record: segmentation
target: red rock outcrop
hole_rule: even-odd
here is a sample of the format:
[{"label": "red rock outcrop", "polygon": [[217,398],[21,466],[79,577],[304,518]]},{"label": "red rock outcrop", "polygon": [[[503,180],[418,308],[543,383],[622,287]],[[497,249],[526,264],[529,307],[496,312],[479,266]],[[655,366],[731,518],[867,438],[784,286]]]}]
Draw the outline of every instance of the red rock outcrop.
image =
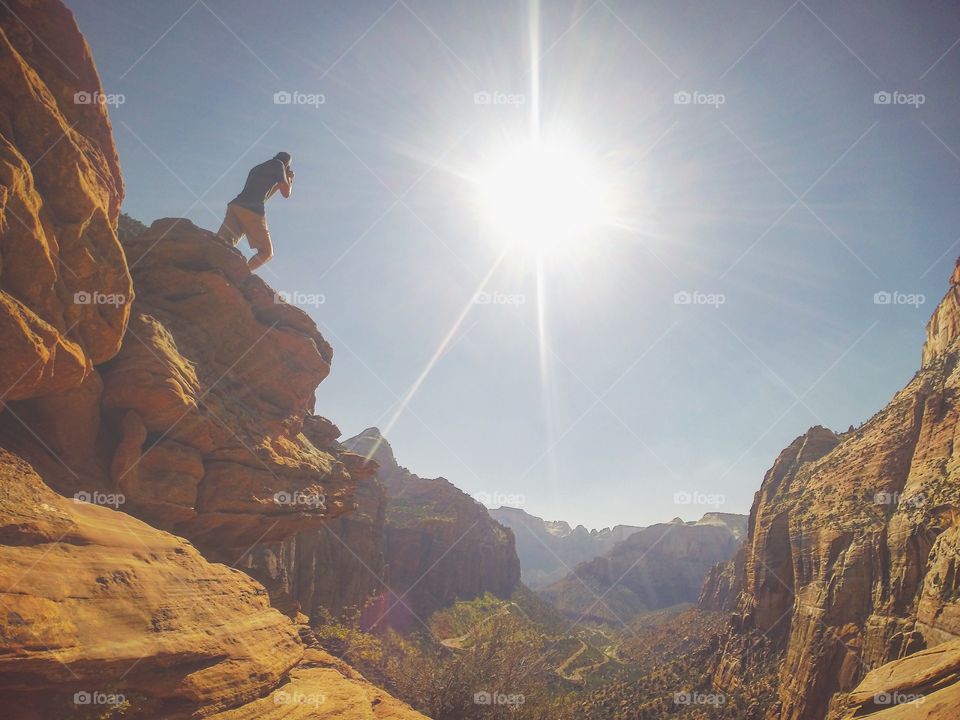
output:
[{"label": "red rock outcrop", "polygon": [[743,572],[743,563],[745,559],[745,548],[741,546],[733,559],[718,563],[711,568],[704,580],[697,603],[698,607],[702,610],[732,612],[735,608],[738,595],[741,590],[739,580]]},{"label": "red rock outcrop", "polygon": [[[240,252],[184,219],[157,220],[147,232],[124,241],[137,293],[126,338],[118,355],[104,367],[103,411],[105,420],[120,438],[111,460],[113,486],[126,495],[129,509],[154,524],[188,537],[204,547],[248,549],[253,543],[277,541],[354,509],[353,485],[373,475],[373,467],[365,472],[359,458],[318,448],[307,436],[321,421],[312,414],[315,388],[328,375],[333,352],[307,314],[279,299],[274,291],[249,270]],[[317,443],[324,443],[323,430],[317,430]]]},{"label": "red rock outcrop", "polygon": [[131,266],[143,292],[131,318],[131,275],[116,233],[122,185],[96,67],[72,16],[58,0],[9,0],[0,7],[0,559],[0,706],[4,717],[27,720],[73,717],[192,718],[423,718],[310,644],[310,633],[270,605],[266,589],[240,570],[207,561],[188,541],[134,518],[190,535],[235,565],[238,545],[283,537],[352,509],[352,489],[376,470],[357,455],[322,447],[333,425],[312,415],[313,391],[329,370],[331,351],[305,314],[274,300],[272,290],[245,270],[237,253],[188,223],[163,222],[142,237],[130,235]]},{"label": "red rock outcrop", "polygon": [[[385,518],[387,498],[384,486],[374,477],[358,483],[354,493],[356,510],[325,522],[319,529],[301,532],[291,538],[271,543],[258,543],[247,555],[242,566],[268,587],[276,604],[298,609],[306,614],[314,624],[329,616],[353,620],[358,616],[366,624],[374,623],[377,603],[382,601],[387,588],[388,575],[384,555]],[[376,462],[367,462],[362,456],[350,454],[336,441],[340,434],[339,429],[328,421],[316,419],[305,427],[305,433],[317,447],[352,458],[367,471],[377,468]]]},{"label": "red rock outcrop", "polygon": [[92,366],[111,358],[119,348],[132,299],[131,283],[115,228],[124,189],[105,106],[94,100],[105,97],[89,51],[68,9],[55,2],[13,2],[0,6],[0,171],[0,345],[9,353],[0,367],[0,393],[7,400],[22,400],[76,388],[92,371]]},{"label": "red rock outcrop", "polygon": [[68,717],[82,709],[74,701],[74,693],[122,694],[135,717],[191,717],[251,702],[275,686],[300,660],[304,650],[292,623],[269,605],[265,590],[241,572],[206,562],[190,544],[111,508],[65,498],[51,491],[26,462],[0,449],[0,573],[4,588],[0,623],[3,651],[0,655],[0,689],[7,718],[15,707],[25,711],[20,717]]},{"label": "red rock outcrop", "polygon": [[869,717],[874,720],[955,720],[960,710],[960,641],[951,641],[892,662],[870,672],[848,698],[846,719]]},{"label": "red rock outcrop", "polygon": [[96,710],[98,717],[114,713],[124,717],[172,720],[203,717],[255,720],[266,718],[313,718],[421,720],[425,717],[371,685],[353,669],[316,648],[305,647],[300,636],[309,634],[271,606],[265,589],[241,571],[206,561],[188,542],[110,508],[62,497],[50,490],[27,462],[0,448],[0,617],[0,705],[6,718],[22,720],[54,720]]},{"label": "red rock outcrop", "polygon": [[960,382],[958,331],[960,311],[955,283],[930,319],[921,370],[889,404],[860,428],[840,435],[815,427],[784,450],[764,479],[753,505],[739,599],[714,676],[718,687],[733,687],[746,676],[752,647],[769,645],[780,654],[779,702],[766,717],[799,720],[822,718],[872,669],[935,645],[960,638],[960,575],[957,561],[960,484],[957,480]]}]

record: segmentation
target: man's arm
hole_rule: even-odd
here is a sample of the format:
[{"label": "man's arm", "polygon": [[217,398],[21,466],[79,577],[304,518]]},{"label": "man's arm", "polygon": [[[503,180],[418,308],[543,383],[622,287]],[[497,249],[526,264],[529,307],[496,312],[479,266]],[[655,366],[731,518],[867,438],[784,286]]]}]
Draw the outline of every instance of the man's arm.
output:
[{"label": "man's arm", "polygon": [[292,186],[294,175],[293,170],[284,168],[284,172],[285,180],[278,183],[278,188],[284,198],[290,198],[292,191]]}]

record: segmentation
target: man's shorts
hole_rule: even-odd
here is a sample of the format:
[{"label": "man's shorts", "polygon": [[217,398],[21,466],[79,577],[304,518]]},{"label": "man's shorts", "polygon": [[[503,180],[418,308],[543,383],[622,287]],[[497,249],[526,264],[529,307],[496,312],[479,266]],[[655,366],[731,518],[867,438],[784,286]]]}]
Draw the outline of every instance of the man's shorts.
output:
[{"label": "man's shorts", "polygon": [[228,204],[225,216],[217,235],[235,246],[242,235],[246,236],[251,249],[268,255],[272,254],[272,243],[265,215],[261,215],[241,206],[234,204]]}]

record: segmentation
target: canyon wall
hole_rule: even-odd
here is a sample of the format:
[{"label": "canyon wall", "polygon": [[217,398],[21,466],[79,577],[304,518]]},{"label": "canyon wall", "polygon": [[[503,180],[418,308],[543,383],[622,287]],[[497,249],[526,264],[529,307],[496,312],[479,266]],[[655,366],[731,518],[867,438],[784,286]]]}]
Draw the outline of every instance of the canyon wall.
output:
[{"label": "canyon wall", "polygon": [[771,651],[780,654],[779,701],[765,716],[787,720],[808,720],[844,712],[844,692],[854,689],[870,670],[960,637],[960,577],[957,552],[960,541],[960,494],[957,447],[958,417],[960,304],[956,276],[930,322],[920,370],[889,404],[861,427],[839,435],[821,427],[812,428],[783,451],[765,477],[752,506],[746,551],[736,582],[740,592],[715,673],[716,686],[730,688],[745,680],[756,652]]}]

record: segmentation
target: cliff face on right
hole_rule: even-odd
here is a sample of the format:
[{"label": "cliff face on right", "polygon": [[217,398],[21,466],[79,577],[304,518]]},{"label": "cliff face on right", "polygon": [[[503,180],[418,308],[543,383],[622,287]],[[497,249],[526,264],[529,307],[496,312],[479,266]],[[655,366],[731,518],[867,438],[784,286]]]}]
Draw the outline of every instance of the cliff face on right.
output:
[{"label": "cliff face on right", "polygon": [[[920,370],[886,407],[858,429],[840,434],[815,426],[784,450],[767,473],[753,503],[744,553],[726,572],[712,572],[713,595],[724,594],[716,583],[734,573],[735,608],[713,677],[717,687],[730,689],[743,682],[758,655],[771,652],[779,656],[778,703],[766,710],[766,718],[801,720],[845,715],[908,718],[957,718],[957,708],[940,694],[957,691],[960,629],[960,452],[955,441],[960,430],[960,291],[955,273],[949,290],[929,321]],[[884,687],[890,692],[866,695],[864,690]],[[849,696],[843,695],[863,681],[865,685]]]}]

